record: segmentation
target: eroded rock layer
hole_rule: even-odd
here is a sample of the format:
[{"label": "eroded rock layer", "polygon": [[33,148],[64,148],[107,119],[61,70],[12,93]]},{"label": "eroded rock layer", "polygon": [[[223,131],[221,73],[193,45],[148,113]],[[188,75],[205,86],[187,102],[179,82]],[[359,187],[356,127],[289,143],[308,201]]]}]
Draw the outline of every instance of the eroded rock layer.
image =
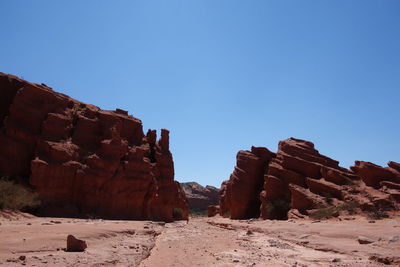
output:
[{"label": "eroded rock layer", "polygon": [[356,161],[350,170],[339,166],[339,162],[320,154],[311,142],[292,138],[279,142],[277,154],[270,152],[265,148],[256,148],[252,147],[251,151],[240,151],[237,155],[237,164],[229,180],[223,182],[221,187],[220,214],[233,219],[241,219],[259,217],[266,219],[286,219],[291,216],[300,217],[310,215],[323,209],[337,216],[341,212],[375,212],[400,210],[400,165],[395,162],[388,162],[389,167],[383,167],[367,162]]},{"label": "eroded rock layer", "polygon": [[157,141],[156,131],[150,130],[144,135],[141,121],[122,110],[110,111],[102,110],[95,106],[82,103],[60,93],[55,92],[47,86],[30,83],[13,76],[0,73],[0,174],[17,178],[34,187],[42,202],[41,212],[45,215],[58,216],[79,216],[86,215],[111,218],[167,220],[186,218],[188,213],[186,197],[179,184],[174,179],[174,169],[172,155],[169,149],[169,132],[163,128],[161,138]]}]

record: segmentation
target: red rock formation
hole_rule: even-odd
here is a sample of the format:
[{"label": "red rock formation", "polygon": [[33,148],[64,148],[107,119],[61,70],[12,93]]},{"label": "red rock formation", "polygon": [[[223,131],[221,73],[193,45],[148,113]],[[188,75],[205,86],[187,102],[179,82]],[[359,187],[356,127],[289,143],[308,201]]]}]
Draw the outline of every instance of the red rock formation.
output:
[{"label": "red rock formation", "polygon": [[[358,162],[349,170],[339,166],[339,162],[320,154],[311,142],[292,138],[279,142],[278,150],[276,154],[269,152],[268,156],[261,160],[251,152],[240,151],[237,156],[238,161],[235,170],[228,181],[224,181],[221,188],[220,211],[221,215],[229,216],[234,219],[260,216],[265,219],[285,219],[289,216],[299,218],[320,208],[334,206],[343,207],[351,203],[356,203],[357,207],[365,211],[380,209],[389,210],[398,210],[400,206],[396,203],[400,201],[400,174],[398,170],[399,164],[394,162],[388,162],[389,167],[385,168],[366,162]],[[258,195],[261,203],[254,200]],[[254,211],[260,210],[261,214]]]},{"label": "red rock formation", "polygon": [[221,186],[221,197],[224,200],[220,203],[222,215],[226,216],[225,212],[228,208],[231,219],[243,219],[247,218],[258,217],[260,201],[258,196],[261,190],[263,182],[263,177],[266,167],[275,154],[264,148],[256,147],[252,147],[250,151],[239,151],[237,155],[237,164],[234,171],[231,176],[229,181]]},{"label": "red rock formation", "polygon": [[220,212],[221,216],[226,217],[230,217],[230,197],[231,193],[230,191],[230,187],[228,187],[229,181],[230,180],[227,180],[222,182],[220,192]]},{"label": "red rock formation", "polygon": [[388,164],[389,167],[395,170],[400,173],[400,163],[395,162],[391,161],[389,161]]},{"label": "red rock formation", "polygon": [[129,115],[124,110],[109,111],[101,110],[95,106],[82,103],[54,91],[46,86],[30,83],[13,76],[0,73],[0,128],[0,172],[13,177],[24,177],[37,191],[42,201],[42,213],[46,215],[59,216],[74,216],[91,215],[109,218],[173,220],[173,209],[181,209],[182,219],[187,217],[187,200],[179,184],[174,181],[174,169],[172,155],[169,149],[169,131],[162,129],[161,138],[157,143],[156,131],[149,131],[146,137],[143,132],[141,121]]},{"label": "red rock formation", "polygon": [[323,205],[324,201],[323,197],[322,197],[317,194],[312,193],[311,191],[305,188],[292,184],[291,183],[289,187],[291,194],[291,207],[292,209],[296,209],[302,211],[316,207],[319,205]]},{"label": "red rock formation", "polygon": [[[382,167],[369,162],[360,161],[356,161],[354,166],[350,167],[353,172],[359,176],[360,176],[367,186],[371,186],[375,188],[380,188],[380,181],[389,181],[397,183],[400,183],[400,172],[394,168],[388,167]],[[391,166],[397,167],[396,162],[390,162]]]}]

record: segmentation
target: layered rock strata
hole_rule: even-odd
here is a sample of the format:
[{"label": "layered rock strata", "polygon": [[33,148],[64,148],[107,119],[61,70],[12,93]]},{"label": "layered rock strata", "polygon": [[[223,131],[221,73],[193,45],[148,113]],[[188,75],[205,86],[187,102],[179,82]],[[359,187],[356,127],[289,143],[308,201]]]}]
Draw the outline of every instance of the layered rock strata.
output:
[{"label": "layered rock strata", "polygon": [[[186,197],[179,184],[174,179],[174,170],[172,154],[169,150],[169,132],[163,128],[161,138],[157,141],[156,131],[150,130],[144,135],[141,121],[122,110],[110,111],[102,110],[95,106],[86,104],[54,91],[45,85],[33,84],[13,76],[0,73],[0,174],[16,178],[32,186],[39,195],[42,202],[41,213],[45,215],[58,216],[93,216],[109,218],[169,220],[186,218],[188,213]],[[173,218],[178,208],[182,218]]]},{"label": "layered rock strata", "polygon": [[316,209],[331,207],[347,207],[342,210],[351,208],[366,212],[379,209],[384,210],[399,210],[400,189],[400,177],[399,164],[395,162],[388,162],[389,167],[383,167],[367,162],[356,161],[355,165],[350,170],[339,166],[339,162],[321,154],[314,148],[314,144],[308,141],[292,138],[279,142],[277,153],[273,153],[265,148],[258,148],[252,147],[251,151],[239,151],[237,155],[237,164],[229,180],[223,182],[221,188],[220,215],[235,219],[242,219],[260,217],[267,219],[287,219],[289,215],[297,214],[297,218],[310,214]]}]

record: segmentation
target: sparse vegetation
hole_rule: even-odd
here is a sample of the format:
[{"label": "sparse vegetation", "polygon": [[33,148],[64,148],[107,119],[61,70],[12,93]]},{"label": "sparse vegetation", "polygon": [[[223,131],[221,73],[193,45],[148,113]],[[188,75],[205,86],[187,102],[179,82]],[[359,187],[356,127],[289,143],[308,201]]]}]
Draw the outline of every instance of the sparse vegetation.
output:
[{"label": "sparse vegetation", "polygon": [[190,210],[189,212],[189,216],[192,217],[207,217],[207,211],[200,211]]},{"label": "sparse vegetation", "polygon": [[352,215],[357,213],[358,203],[354,201],[350,201],[348,202],[344,202],[340,207],[341,210],[346,211],[351,215]]},{"label": "sparse vegetation", "polygon": [[324,219],[328,219],[333,217],[337,217],[340,213],[342,211],[346,211],[351,215],[356,213],[358,206],[357,202],[351,201],[347,202],[345,202],[341,205],[336,207],[334,206],[329,207],[323,206],[318,207],[318,208],[309,214],[309,216],[313,219],[317,220]]},{"label": "sparse vegetation", "polygon": [[371,219],[378,220],[386,218],[390,217],[389,216],[384,208],[375,206],[368,214],[368,217]]},{"label": "sparse vegetation", "polygon": [[30,211],[34,210],[38,208],[40,204],[40,200],[38,198],[37,194],[32,192],[28,189],[23,186],[12,181],[6,178],[0,178],[0,209],[18,210],[23,211]]},{"label": "sparse vegetation", "polygon": [[288,195],[288,197],[272,200],[268,200],[268,202],[266,206],[265,207],[265,213],[269,216],[276,217],[276,219],[287,219],[287,213],[290,208],[290,198]]},{"label": "sparse vegetation", "polygon": [[325,208],[320,208],[315,210],[311,213],[308,215],[313,219],[317,220],[324,219],[328,219],[336,216],[340,213],[338,213],[338,208],[336,207],[323,207]]},{"label": "sparse vegetation", "polygon": [[183,210],[180,208],[173,208],[173,217],[175,220],[179,220],[183,218]]},{"label": "sparse vegetation", "polygon": [[325,201],[329,204],[333,204],[333,199],[332,195],[326,192],[322,192],[321,194],[325,199]]}]

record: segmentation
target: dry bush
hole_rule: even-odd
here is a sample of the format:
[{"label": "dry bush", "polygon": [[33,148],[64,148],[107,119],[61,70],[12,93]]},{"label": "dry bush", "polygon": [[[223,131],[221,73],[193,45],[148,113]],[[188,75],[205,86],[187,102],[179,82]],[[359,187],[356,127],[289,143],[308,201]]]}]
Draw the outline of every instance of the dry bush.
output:
[{"label": "dry bush", "polygon": [[173,208],[173,218],[176,220],[181,220],[183,217],[183,210],[180,208]]},{"label": "dry bush", "polygon": [[21,185],[9,180],[2,178],[0,181],[0,210],[3,209],[13,210],[28,211],[37,209],[40,205],[40,201],[36,193],[32,192],[28,189]]},{"label": "dry bush", "polygon": [[324,206],[321,206],[315,210],[315,211],[310,214],[310,217],[317,220],[324,219],[328,219],[333,217],[337,217],[341,211],[347,211],[349,215],[350,214],[356,214],[358,206],[359,206],[357,202],[353,201],[348,201],[350,202],[345,202],[337,207],[333,206],[328,207]]},{"label": "dry bush", "polygon": [[319,208],[312,212],[309,216],[313,219],[317,220],[324,219],[328,219],[334,217],[338,215],[338,208],[336,207],[326,207],[322,208]]}]

